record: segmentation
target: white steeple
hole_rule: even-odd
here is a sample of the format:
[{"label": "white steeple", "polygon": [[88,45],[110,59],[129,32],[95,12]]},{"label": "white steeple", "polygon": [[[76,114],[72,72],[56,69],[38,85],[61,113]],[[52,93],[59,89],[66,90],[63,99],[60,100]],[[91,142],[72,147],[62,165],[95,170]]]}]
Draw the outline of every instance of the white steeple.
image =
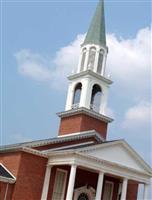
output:
[{"label": "white steeple", "polygon": [[68,77],[70,81],[69,86],[65,110],[77,109],[83,107],[94,111],[100,113],[98,114],[106,115],[106,108],[109,85],[113,82],[106,78],[105,75],[106,60],[108,51],[106,44],[105,26],[104,11],[104,5],[103,0],[100,0],[98,5],[90,27],[87,34],[83,44],[81,46],[81,50],[78,67],[76,73]]}]

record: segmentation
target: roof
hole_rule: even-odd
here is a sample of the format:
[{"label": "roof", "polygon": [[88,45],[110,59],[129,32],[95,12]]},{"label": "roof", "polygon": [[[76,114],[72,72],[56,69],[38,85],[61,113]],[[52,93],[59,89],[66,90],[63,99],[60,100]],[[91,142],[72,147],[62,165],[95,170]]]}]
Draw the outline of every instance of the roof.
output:
[{"label": "roof", "polygon": [[104,7],[104,0],[100,0],[96,9],[96,11],[91,23],[91,24],[87,33],[85,40],[83,44],[88,44],[92,43],[94,44],[106,46],[106,39],[105,28],[105,24]]},{"label": "roof", "polygon": [[92,141],[93,142],[89,141],[91,142],[87,142],[76,144],[63,146],[61,147],[53,148],[46,150],[42,151],[46,153],[53,152],[57,152],[55,151],[59,152],[61,151],[61,152],[65,151],[64,152],[68,151],[66,152],[71,151],[80,151],[86,148],[95,147],[98,145],[102,145],[108,143],[112,143],[116,141],[122,141],[120,140],[111,140],[107,141],[103,141],[97,144]]},{"label": "roof", "polygon": [[52,138],[41,140],[34,141],[21,143],[14,144],[8,145],[0,146],[0,153],[4,153],[8,151],[15,151],[21,149],[22,151],[22,147],[30,147],[28,148],[43,146],[51,144],[67,142],[67,141],[71,141],[78,140],[86,138],[95,137],[95,139],[99,142],[103,141],[103,139],[96,131],[92,130],[93,131],[85,131],[80,133],[72,134],[64,136],[56,137],[57,138]]},{"label": "roof", "polygon": [[0,181],[5,182],[14,183],[16,179],[12,174],[4,165],[0,163]]}]

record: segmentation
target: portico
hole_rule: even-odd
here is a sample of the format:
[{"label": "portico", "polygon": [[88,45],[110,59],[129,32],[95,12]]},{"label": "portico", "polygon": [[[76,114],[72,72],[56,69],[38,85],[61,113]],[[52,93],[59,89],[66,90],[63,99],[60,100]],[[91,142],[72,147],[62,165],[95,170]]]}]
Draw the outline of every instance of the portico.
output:
[{"label": "portico", "polygon": [[[122,200],[128,199],[127,198],[128,185],[130,181],[134,181],[136,183],[144,184],[145,190],[143,200],[147,200],[148,198],[150,178],[150,172],[146,172],[141,171],[131,168],[112,162],[87,155],[86,155],[78,150],[77,151],[73,150],[68,150],[60,152],[53,152],[49,154],[48,166],[47,166],[45,179],[44,182],[41,200],[47,199],[48,192],[50,179],[53,176],[50,176],[52,167],[58,166],[58,168],[65,166],[68,166],[69,170],[68,169],[68,174],[66,181],[66,185],[64,193],[65,193],[63,199],[69,200],[73,200],[77,182],[77,177],[79,173],[79,170],[84,169],[84,177],[85,175],[85,171],[89,171],[91,173],[96,173],[96,185],[94,189],[95,191],[95,200],[99,200],[103,198],[104,200],[104,195],[105,185],[107,178],[114,178],[118,180],[118,182],[112,181],[110,182],[117,187],[117,199],[118,197]],[[109,193],[110,196],[113,192]]]}]

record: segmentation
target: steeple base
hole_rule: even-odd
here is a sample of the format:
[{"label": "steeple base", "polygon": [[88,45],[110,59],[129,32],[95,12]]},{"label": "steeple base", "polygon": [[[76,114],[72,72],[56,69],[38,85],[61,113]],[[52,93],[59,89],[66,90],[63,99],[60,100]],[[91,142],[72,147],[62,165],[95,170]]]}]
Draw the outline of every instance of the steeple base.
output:
[{"label": "steeple base", "polygon": [[84,108],[77,108],[79,109],[74,109],[67,111],[63,111],[65,112],[58,113],[58,115],[61,119],[59,130],[59,135],[69,135],[74,133],[92,130],[94,130],[100,134],[103,139],[106,139],[107,133],[107,127],[109,122],[112,122],[112,119],[110,118],[95,112],[95,111]]}]

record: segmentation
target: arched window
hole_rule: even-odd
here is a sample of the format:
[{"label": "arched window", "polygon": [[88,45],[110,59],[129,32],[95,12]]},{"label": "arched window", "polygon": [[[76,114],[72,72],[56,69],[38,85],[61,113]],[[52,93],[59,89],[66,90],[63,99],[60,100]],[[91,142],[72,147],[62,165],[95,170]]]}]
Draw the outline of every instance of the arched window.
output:
[{"label": "arched window", "polygon": [[82,84],[80,83],[78,83],[75,88],[73,100],[73,103],[72,108],[76,108],[79,107],[80,100],[81,94]]},{"label": "arched window", "polygon": [[95,84],[93,87],[92,91],[91,102],[91,106],[90,104],[91,109],[95,110],[95,111],[99,112],[101,100],[101,97],[102,91],[99,85]]},{"label": "arched window", "polygon": [[95,59],[96,52],[96,48],[95,47],[91,47],[89,51],[89,55],[88,64],[88,69],[92,69],[93,70]]},{"label": "arched window", "polygon": [[80,71],[83,71],[86,57],[86,48],[84,48],[82,52],[81,66]]},{"label": "arched window", "polygon": [[103,54],[104,54],[103,50],[100,50],[99,56],[98,65],[97,72],[101,74],[103,62]]}]

